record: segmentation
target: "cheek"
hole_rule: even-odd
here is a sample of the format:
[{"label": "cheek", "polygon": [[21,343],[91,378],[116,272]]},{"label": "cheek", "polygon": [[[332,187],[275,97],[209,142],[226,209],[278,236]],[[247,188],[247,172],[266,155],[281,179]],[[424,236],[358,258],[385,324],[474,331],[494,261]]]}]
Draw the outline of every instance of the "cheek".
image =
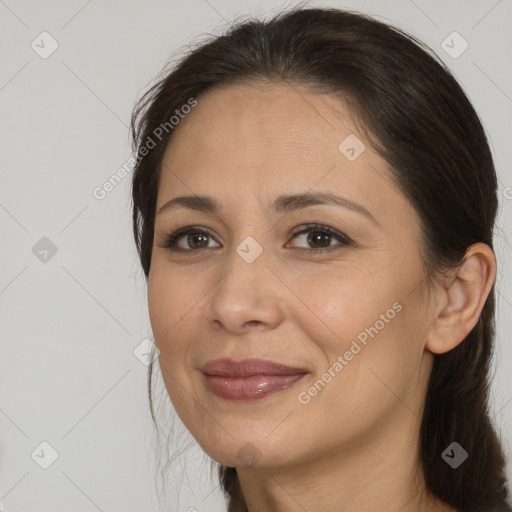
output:
[{"label": "cheek", "polygon": [[[349,387],[360,399],[371,391],[377,397],[379,386],[385,394],[385,386],[375,381],[379,376],[392,387],[403,388],[418,368],[422,352],[422,336],[421,297],[411,291],[405,283],[418,282],[421,268],[412,265],[408,268],[389,265],[376,267],[370,272],[333,269],[323,275],[310,275],[301,281],[300,297],[307,297],[308,315],[295,316],[302,322],[302,328],[315,343],[315,349],[319,354],[318,361],[323,360],[326,368],[318,368],[321,372],[329,369],[338,376],[330,390]],[[336,400],[346,394],[336,393]],[[377,387],[369,386],[371,380]],[[339,363],[333,368],[335,362]]]},{"label": "cheek", "polygon": [[187,325],[197,324],[198,309],[193,307],[201,297],[190,282],[184,282],[179,272],[157,267],[150,274],[148,281],[148,307],[151,326],[153,332],[155,343],[160,352],[158,361],[164,384],[170,399],[175,409],[182,421],[187,422],[194,405],[190,400],[190,393],[183,393],[184,389],[191,390],[190,356],[194,346],[190,335],[186,335]]},{"label": "cheek", "polygon": [[[150,320],[155,342],[166,362],[166,368],[169,363],[175,366],[183,363],[183,354],[187,344],[183,341],[185,337],[181,335],[183,328],[197,316],[197,308],[193,308],[200,300],[201,296],[192,284],[183,282],[178,272],[159,269],[151,272],[148,281],[148,308]],[[167,357],[170,353],[174,357]]]},{"label": "cheek", "polygon": [[[382,329],[380,315],[389,310],[388,317],[394,318],[396,310],[392,308],[398,297],[389,278],[389,272],[354,270],[355,265],[347,269],[345,265],[324,269],[316,274],[306,273],[307,278],[301,277],[298,281],[297,297],[303,298],[302,315],[296,315],[296,319],[304,318],[304,328],[329,356],[342,353],[349,349],[351,341],[359,335],[363,340],[365,330],[379,321],[378,327]],[[318,330],[315,334],[306,325],[319,325]]]},{"label": "cheek", "polygon": [[171,279],[167,279],[164,274],[151,270],[148,282],[148,309],[150,321],[156,344],[161,349],[161,339],[166,330],[171,328],[174,322],[172,305],[175,301],[174,284]]},{"label": "cheek", "polygon": [[188,313],[201,298],[200,291],[191,281],[184,278],[183,274],[180,270],[164,264],[160,264],[151,269],[148,281],[148,306],[151,323],[154,330],[155,336],[162,336],[165,332],[169,333],[175,330]]},{"label": "cheek", "polygon": [[[309,416],[325,418],[324,435],[329,439],[338,438],[341,424],[348,439],[357,432],[376,427],[385,415],[400,408],[402,401],[415,408],[413,397],[421,360],[421,351],[414,339],[413,324],[407,312],[407,305],[397,301],[392,302],[390,297],[384,295],[364,309],[361,303],[359,313],[348,316],[338,316],[338,336],[317,342],[326,362],[324,366],[319,366],[316,375],[298,390],[297,399],[305,408]],[[333,416],[332,411],[338,411],[338,415]]]}]

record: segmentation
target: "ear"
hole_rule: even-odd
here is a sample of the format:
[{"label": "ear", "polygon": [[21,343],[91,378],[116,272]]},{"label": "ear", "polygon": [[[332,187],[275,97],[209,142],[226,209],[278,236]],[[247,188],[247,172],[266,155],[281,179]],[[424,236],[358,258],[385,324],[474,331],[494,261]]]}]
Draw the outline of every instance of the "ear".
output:
[{"label": "ear", "polygon": [[472,245],[467,250],[464,260],[449,280],[436,293],[437,305],[432,327],[427,335],[425,347],[433,353],[440,354],[447,352],[461,343],[477,323],[496,276],[496,261],[493,251],[488,245],[479,242]]}]

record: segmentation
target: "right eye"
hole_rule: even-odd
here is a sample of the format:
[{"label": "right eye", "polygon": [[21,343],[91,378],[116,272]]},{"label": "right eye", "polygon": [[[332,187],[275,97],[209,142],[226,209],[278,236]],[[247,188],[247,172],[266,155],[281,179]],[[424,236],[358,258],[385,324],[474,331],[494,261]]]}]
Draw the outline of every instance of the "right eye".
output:
[{"label": "right eye", "polygon": [[202,228],[194,226],[187,226],[177,230],[168,236],[161,247],[165,248],[173,252],[186,252],[195,251],[208,248],[208,242],[214,239],[212,235]]}]

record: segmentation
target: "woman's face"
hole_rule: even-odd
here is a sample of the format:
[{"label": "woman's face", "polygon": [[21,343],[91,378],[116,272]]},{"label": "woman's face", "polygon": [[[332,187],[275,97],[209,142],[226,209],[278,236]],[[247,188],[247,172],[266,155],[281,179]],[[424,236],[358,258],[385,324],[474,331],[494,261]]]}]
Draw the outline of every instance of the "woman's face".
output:
[{"label": "woman's face", "polygon": [[[418,419],[432,363],[432,355],[424,346],[430,324],[426,282],[420,255],[420,225],[415,211],[392,183],[384,161],[376,154],[353,123],[343,102],[332,95],[319,95],[297,85],[256,83],[213,90],[198,98],[198,104],[175,128],[164,158],[157,202],[157,212],[171,200],[185,195],[193,199],[175,202],[157,214],[148,290],[149,312],[164,381],[178,415],[204,450],[214,459],[229,466],[258,465],[265,467],[305,462],[331,455],[346,455],[385,436],[388,442],[419,426]],[[244,365],[204,365],[220,358],[236,363],[249,359],[265,360]],[[193,233],[182,234],[166,249],[165,244],[172,232],[190,225]],[[198,202],[198,196],[209,196],[216,209],[208,201]],[[270,361],[290,368],[271,368]],[[325,199],[336,196],[338,203]]]}]

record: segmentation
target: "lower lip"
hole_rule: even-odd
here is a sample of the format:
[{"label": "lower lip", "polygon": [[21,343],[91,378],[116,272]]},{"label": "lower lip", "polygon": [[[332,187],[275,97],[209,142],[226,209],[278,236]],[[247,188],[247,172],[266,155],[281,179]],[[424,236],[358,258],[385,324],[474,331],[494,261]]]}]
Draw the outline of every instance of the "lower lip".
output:
[{"label": "lower lip", "polygon": [[291,375],[263,375],[232,378],[226,377],[205,375],[206,380],[209,390],[215,395],[228,400],[258,400],[270,394],[286,389],[304,377],[306,374],[295,374]]}]

